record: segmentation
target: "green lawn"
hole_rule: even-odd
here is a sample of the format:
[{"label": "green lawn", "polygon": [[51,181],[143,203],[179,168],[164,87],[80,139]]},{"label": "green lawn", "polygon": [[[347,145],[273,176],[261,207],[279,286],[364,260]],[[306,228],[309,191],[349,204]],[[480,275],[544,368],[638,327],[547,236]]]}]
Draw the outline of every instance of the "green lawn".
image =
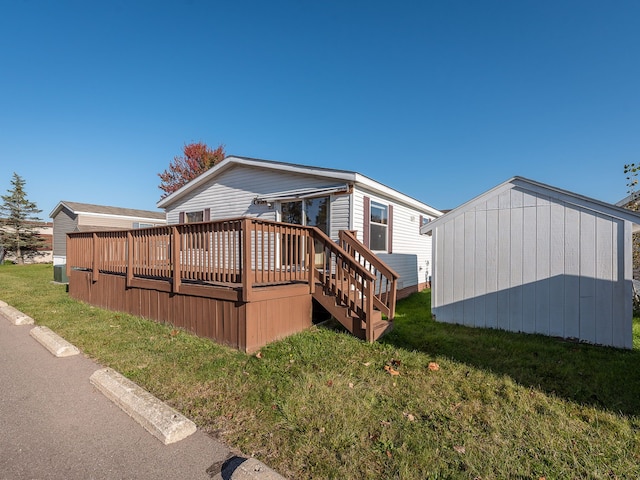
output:
[{"label": "green lawn", "polygon": [[[186,414],[200,426],[246,454],[254,455],[289,478],[417,479],[466,478],[493,479],[640,478],[640,322],[634,322],[634,350],[628,351],[572,343],[550,338],[440,324],[431,321],[429,292],[418,293],[398,304],[395,330],[376,344],[368,345],[333,327],[314,328],[263,348],[258,359],[154,322],[85,305],[68,298],[64,286],[52,284],[52,266],[4,266],[0,267],[0,298],[33,317],[38,324],[47,325],[103,364],[111,366]],[[383,367],[390,363],[400,374],[392,377]],[[439,370],[429,369],[430,362],[438,363]]]}]

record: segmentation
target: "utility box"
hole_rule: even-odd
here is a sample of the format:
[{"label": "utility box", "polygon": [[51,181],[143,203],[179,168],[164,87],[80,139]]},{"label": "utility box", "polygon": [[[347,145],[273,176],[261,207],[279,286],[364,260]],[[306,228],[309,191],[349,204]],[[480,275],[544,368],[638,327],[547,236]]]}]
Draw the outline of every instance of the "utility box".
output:
[{"label": "utility box", "polygon": [[68,283],[68,278],[66,274],[66,264],[61,264],[63,265],[54,265],[54,281],[60,283]]}]

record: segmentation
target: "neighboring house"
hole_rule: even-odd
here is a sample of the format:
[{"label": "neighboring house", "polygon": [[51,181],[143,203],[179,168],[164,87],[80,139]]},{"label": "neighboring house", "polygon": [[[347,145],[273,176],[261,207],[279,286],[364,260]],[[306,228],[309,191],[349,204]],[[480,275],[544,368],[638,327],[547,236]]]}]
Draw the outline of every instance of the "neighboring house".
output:
[{"label": "neighboring house", "polygon": [[[26,263],[51,263],[53,258],[53,223],[49,222],[29,222],[36,227],[36,232],[45,242],[44,246],[40,249],[38,249],[38,254],[26,259]],[[9,253],[5,253],[3,260],[10,261],[16,261],[16,257]]]},{"label": "neighboring house", "polygon": [[53,220],[53,265],[61,265],[66,263],[66,234],[71,232],[88,231],[98,231],[152,227],[166,224],[165,214],[161,212],[89,204],[65,201],[60,201],[49,215]]},{"label": "neighboring house", "polygon": [[640,214],[606,203],[520,177],[514,177],[422,227],[421,231],[433,236],[433,258],[432,311],[437,321],[576,339],[591,343],[632,349],[632,285],[631,242],[632,232],[640,230]]},{"label": "neighboring house", "polygon": [[356,231],[359,239],[400,275],[398,290],[399,297],[424,288],[430,279],[431,238],[420,235],[420,225],[440,216],[441,212],[430,206],[356,172],[248,158],[230,156],[177,191],[158,202],[157,206],[166,210],[168,224],[208,221],[238,217],[257,217],[263,219],[318,227],[337,242],[339,230]]}]

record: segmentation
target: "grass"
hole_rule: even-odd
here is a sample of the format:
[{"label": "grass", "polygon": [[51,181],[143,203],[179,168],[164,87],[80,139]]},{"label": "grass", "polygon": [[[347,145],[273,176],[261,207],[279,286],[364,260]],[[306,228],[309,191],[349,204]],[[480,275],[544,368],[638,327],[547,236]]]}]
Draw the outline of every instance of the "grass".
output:
[{"label": "grass", "polygon": [[[428,479],[455,478],[468,479],[640,478],[640,321],[634,321],[634,350],[628,351],[572,343],[550,338],[440,324],[430,320],[428,291],[399,302],[395,330],[373,346],[335,328],[314,328],[263,348],[258,359],[172,328],[129,315],[101,310],[68,298],[64,286],[51,284],[52,266],[0,266],[0,298],[33,317],[38,324],[47,325],[101,363],[113,367],[186,414],[201,427],[249,455],[256,456],[289,478]],[[391,376],[383,367],[391,363],[401,375]],[[428,368],[433,361],[439,365],[438,371]]]}]

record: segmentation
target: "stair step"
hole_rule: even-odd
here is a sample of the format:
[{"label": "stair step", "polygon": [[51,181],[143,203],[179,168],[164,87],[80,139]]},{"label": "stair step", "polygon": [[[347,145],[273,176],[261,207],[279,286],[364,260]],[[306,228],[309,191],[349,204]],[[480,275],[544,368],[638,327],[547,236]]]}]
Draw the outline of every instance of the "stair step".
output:
[{"label": "stair step", "polygon": [[[337,304],[334,296],[325,293],[318,289],[313,296],[330,314],[350,332],[355,336],[366,341],[366,322],[362,320],[357,314],[346,307]],[[382,313],[377,310],[373,310],[370,320],[373,326],[373,342],[393,329],[393,322],[382,320]]]}]

